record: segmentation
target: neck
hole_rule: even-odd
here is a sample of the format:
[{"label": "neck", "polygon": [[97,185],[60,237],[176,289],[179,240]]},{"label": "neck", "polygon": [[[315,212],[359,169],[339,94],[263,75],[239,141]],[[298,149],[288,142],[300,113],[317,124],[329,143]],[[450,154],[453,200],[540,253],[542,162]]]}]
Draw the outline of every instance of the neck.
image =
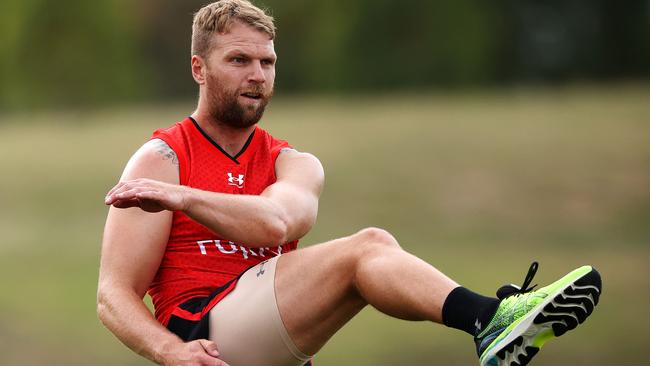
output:
[{"label": "neck", "polygon": [[191,116],[199,125],[203,131],[231,156],[238,154],[242,149],[248,139],[255,129],[256,125],[240,129],[229,126],[215,119],[207,113],[202,113],[199,107]]}]

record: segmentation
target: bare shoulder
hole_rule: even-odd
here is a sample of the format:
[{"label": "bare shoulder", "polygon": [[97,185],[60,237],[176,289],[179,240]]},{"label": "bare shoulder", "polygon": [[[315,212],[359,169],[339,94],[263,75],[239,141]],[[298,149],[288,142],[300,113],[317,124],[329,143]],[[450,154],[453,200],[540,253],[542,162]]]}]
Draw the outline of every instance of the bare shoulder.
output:
[{"label": "bare shoulder", "polygon": [[153,151],[164,160],[168,160],[173,165],[179,166],[178,156],[174,150],[164,141],[160,139],[152,139],[142,147]]},{"label": "bare shoulder", "polygon": [[320,165],[321,164],[318,158],[312,154],[305,152],[301,152],[295,149],[291,148],[283,148],[278,156],[278,160],[282,159],[283,160],[290,160],[295,161],[300,160],[307,161],[313,164]]},{"label": "bare shoulder", "polygon": [[322,171],[323,169],[322,165],[320,161],[317,157],[312,154],[305,152],[301,152],[292,148],[283,148],[280,152],[276,161],[276,170],[278,166],[291,169],[291,168],[299,166],[302,169],[308,168],[309,169],[319,170]]},{"label": "bare shoulder", "polygon": [[131,157],[124,170],[121,180],[127,180],[141,178],[149,178],[175,184],[179,184],[179,162],[177,154],[174,151],[167,143],[160,139],[152,139],[141,146]]},{"label": "bare shoulder", "polygon": [[276,175],[279,181],[286,179],[294,181],[298,181],[319,187],[322,186],[324,179],[324,169],[319,159],[312,154],[289,148],[282,149],[276,161]]}]

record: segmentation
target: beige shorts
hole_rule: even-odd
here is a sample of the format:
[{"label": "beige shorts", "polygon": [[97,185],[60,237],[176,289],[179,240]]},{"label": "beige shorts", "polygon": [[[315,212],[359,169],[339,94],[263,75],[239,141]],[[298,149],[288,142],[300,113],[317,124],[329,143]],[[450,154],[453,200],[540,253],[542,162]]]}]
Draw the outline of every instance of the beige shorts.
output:
[{"label": "beige shorts", "polygon": [[280,315],[276,300],[274,280],[277,261],[279,257],[274,257],[249,269],[241,276],[234,290],[221,300],[210,312],[210,324],[209,329],[210,339],[216,343],[222,359],[232,366],[302,366],[312,357],[301,352],[295,345],[287,333]]}]

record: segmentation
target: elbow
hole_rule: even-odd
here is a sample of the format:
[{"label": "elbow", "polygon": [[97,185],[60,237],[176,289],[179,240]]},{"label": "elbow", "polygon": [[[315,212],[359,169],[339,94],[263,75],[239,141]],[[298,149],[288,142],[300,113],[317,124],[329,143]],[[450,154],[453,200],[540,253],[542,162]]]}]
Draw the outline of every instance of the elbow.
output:
[{"label": "elbow", "polygon": [[109,296],[104,289],[100,288],[98,289],[97,298],[96,311],[99,321],[106,326],[108,324],[110,316],[111,308],[109,301]]},{"label": "elbow", "polygon": [[96,308],[97,316],[103,324],[107,323],[105,321],[107,316],[108,310],[108,305],[106,301],[106,297],[104,293],[101,288],[99,290],[98,288],[97,299],[97,304]]},{"label": "elbow", "polygon": [[268,223],[266,233],[266,240],[270,243],[274,245],[279,245],[283,244],[287,242],[289,238],[289,234],[288,233],[289,229],[288,218],[284,215],[280,214]]}]

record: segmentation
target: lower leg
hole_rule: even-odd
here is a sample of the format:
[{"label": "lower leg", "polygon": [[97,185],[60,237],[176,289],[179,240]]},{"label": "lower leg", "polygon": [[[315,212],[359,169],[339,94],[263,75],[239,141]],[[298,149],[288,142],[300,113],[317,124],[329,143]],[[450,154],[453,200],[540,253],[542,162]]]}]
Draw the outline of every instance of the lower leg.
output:
[{"label": "lower leg", "polygon": [[429,320],[442,324],[442,310],[444,302],[449,294],[458,284],[427,263],[396,246],[394,247],[378,248],[375,253],[368,253],[366,258],[359,261],[354,278],[354,285],[360,296],[368,303],[383,313],[398,318],[408,320]]},{"label": "lower leg", "polygon": [[495,312],[499,302],[497,299],[483,296],[464,288],[424,261],[402,250],[393,238],[384,232],[384,246],[374,246],[380,250],[370,250],[357,266],[353,283],[361,297],[368,303],[388,315],[405,320],[429,320],[476,335],[481,328],[481,324],[486,324]]}]

